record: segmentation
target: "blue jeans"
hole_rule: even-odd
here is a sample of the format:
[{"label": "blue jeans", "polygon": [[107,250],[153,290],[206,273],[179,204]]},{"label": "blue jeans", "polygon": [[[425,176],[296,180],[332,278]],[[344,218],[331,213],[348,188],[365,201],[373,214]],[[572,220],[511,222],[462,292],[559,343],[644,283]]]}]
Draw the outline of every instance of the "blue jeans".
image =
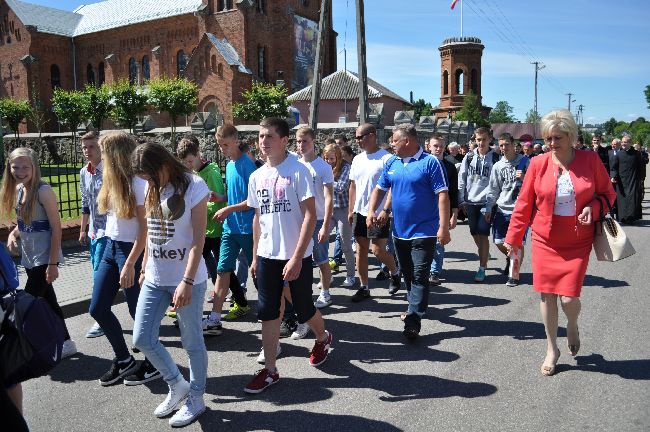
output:
[{"label": "blue jeans", "polygon": [[93,269],[93,273],[96,272],[103,257],[104,252],[109,237],[104,236],[96,239],[91,239],[89,242],[89,246],[91,262]]},{"label": "blue jeans", "polygon": [[[157,286],[145,280],[142,286],[138,302],[133,334],[135,346],[141,350],[149,360],[161,373],[168,385],[173,385],[183,380],[182,374],[170,355],[159,339],[160,323],[172,299],[176,286]],[[190,393],[195,396],[202,396],[205,390],[207,373],[208,356],[204,341],[202,329],[202,320],[203,304],[207,283],[203,282],[193,286],[191,303],[177,310],[182,344],[189,357],[190,381]]]},{"label": "blue jeans", "polygon": [[243,250],[242,250],[239,255],[237,260],[235,273],[244,293],[248,292],[246,287],[248,278],[250,264]]},{"label": "blue jeans", "polygon": [[338,228],[338,226],[336,226],[336,234],[334,247],[333,260],[337,265],[341,265],[343,262],[343,251],[341,245],[341,237],[340,232]]},{"label": "blue jeans", "polygon": [[435,237],[421,238],[408,240],[394,239],[398,262],[399,262],[403,278],[407,288],[408,314],[416,314],[421,318],[425,313],[428,307],[429,287],[429,283],[428,279],[436,241]]},{"label": "blue jeans", "polygon": [[[94,283],[89,312],[103,330],[118,360],[123,360],[129,358],[130,354],[124,338],[121,324],[111,309],[116,295],[120,288],[119,277],[134,243],[117,241],[107,238],[103,256],[94,274]],[[135,318],[137,302],[140,289],[137,280],[141,269],[142,259],[142,254],[135,263],[135,278],[133,286],[123,290],[131,317]]]},{"label": "blue jeans", "polygon": [[430,273],[434,273],[438,275],[442,272],[443,267],[443,263],[445,252],[445,247],[437,241],[436,243],[434,256],[431,264]]}]

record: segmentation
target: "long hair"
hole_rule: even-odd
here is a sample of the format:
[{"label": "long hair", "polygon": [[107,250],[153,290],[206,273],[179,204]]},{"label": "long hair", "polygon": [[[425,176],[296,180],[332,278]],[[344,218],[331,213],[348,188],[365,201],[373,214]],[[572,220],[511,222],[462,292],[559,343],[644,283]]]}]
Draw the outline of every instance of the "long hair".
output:
[{"label": "long hair", "polygon": [[111,132],[101,137],[99,142],[102,152],[104,170],[103,171],[103,182],[97,199],[99,212],[104,213],[111,209],[119,219],[130,219],[136,216],[136,207],[135,194],[133,188],[133,172],[130,162],[130,157],[136,147],[136,142],[131,136],[124,132]]},{"label": "long hair", "polygon": [[324,149],[322,153],[324,157],[327,153],[334,153],[336,161],[333,167],[333,172],[334,178],[338,178],[341,173],[343,161],[341,148],[336,144],[328,144]]},{"label": "long hair", "polygon": [[163,215],[161,205],[160,192],[161,188],[166,185],[161,183],[160,173],[166,173],[167,177],[167,182],[173,189],[175,193],[179,194],[181,199],[183,199],[190,182],[188,175],[190,173],[189,169],[185,166],[162,145],[154,143],[146,143],[137,147],[131,156],[130,165],[134,174],[147,178],[150,184],[145,201],[145,208],[149,217],[156,219],[163,220]]},{"label": "long hair", "polygon": [[38,186],[41,182],[41,174],[38,162],[38,157],[35,151],[29,148],[24,147],[20,147],[13,150],[8,157],[5,168],[4,177],[0,191],[0,203],[3,207],[0,211],[3,218],[11,219],[12,210],[16,204],[17,183],[11,172],[11,165],[17,158],[24,157],[30,159],[32,166],[32,177],[29,183],[25,187],[27,194],[25,198],[25,203],[22,207],[21,212],[21,219],[27,224],[31,223],[33,214],[38,198]]}]

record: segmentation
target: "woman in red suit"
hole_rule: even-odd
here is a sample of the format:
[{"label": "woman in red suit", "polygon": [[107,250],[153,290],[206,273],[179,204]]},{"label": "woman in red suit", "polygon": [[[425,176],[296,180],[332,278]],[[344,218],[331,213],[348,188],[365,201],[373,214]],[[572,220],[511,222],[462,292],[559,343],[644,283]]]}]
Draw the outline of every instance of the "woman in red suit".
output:
[{"label": "woman in red suit", "polygon": [[591,251],[594,232],[593,219],[600,211],[601,205],[598,196],[608,200],[612,205],[616,197],[609,176],[597,154],[589,151],[575,150],[572,145],[577,139],[578,129],[570,112],[566,110],[557,110],[546,114],[541,120],[541,133],[551,151],[532,159],[513,212],[505,242],[511,254],[521,247],[526,228],[532,224],[532,261],[534,290],[541,293],[540,308],[547,338],[547,352],[540,372],[547,376],[553,375],[560,353],[557,344],[558,314],[558,296],[567,321],[567,344],[570,355],[576,356],[580,347],[580,341],[577,322],[581,307],[579,298]]}]

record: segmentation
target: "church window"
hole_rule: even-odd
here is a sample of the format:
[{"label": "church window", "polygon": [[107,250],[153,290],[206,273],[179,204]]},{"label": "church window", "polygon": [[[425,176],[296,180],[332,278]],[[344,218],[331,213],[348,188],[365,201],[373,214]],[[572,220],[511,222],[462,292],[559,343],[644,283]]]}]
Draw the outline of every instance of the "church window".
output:
[{"label": "church window", "polygon": [[56,88],[60,88],[61,86],[60,70],[58,66],[56,64],[52,64],[50,68],[50,77],[51,85],[52,89]]},{"label": "church window", "polygon": [[150,78],[150,65],[149,58],[146,54],[142,59],[141,64],[142,62],[142,76],[144,80],[149,80]]}]

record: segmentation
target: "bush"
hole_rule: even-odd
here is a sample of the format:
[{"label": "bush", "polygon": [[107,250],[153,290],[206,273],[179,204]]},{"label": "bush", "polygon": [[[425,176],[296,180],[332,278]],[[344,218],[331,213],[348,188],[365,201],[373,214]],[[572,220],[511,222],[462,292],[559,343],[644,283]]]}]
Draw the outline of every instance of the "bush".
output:
[{"label": "bush", "polygon": [[281,85],[274,85],[257,82],[252,85],[251,90],[245,91],[241,94],[246,102],[240,104],[236,102],[233,106],[233,116],[239,118],[247,120],[260,121],[265,118],[270,117],[278,117],[283,118],[287,117],[289,103],[286,98],[287,94],[287,89]]},{"label": "bush", "polygon": [[12,129],[16,138],[16,143],[19,144],[20,137],[19,132],[19,126],[30,113],[31,109],[30,105],[28,101],[19,101],[9,98],[0,99],[0,115]]},{"label": "bush", "polygon": [[80,123],[85,120],[83,97],[83,93],[75,90],[68,91],[58,88],[54,90],[52,100],[53,110],[57,116],[60,123],[72,131],[73,139],[73,143],[76,143],[76,130]]},{"label": "bush", "polygon": [[159,111],[168,113],[171,119],[172,143],[175,145],[176,122],[179,116],[188,115],[196,111],[198,100],[198,87],[193,83],[184,78],[168,78],[162,77],[148,82],[148,93],[147,93],[149,104]]},{"label": "bush", "polygon": [[101,130],[103,121],[109,117],[112,107],[110,89],[106,84],[98,87],[93,85],[87,85],[82,94],[82,108],[85,118],[89,120],[94,128],[98,131]]},{"label": "bush", "polygon": [[113,107],[111,111],[111,117],[121,126],[129,129],[132,134],[137,121],[137,116],[146,111],[148,99],[147,96],[141,87],[131,83],[127,80],[119,80],[110,87],[110,101]]}]

